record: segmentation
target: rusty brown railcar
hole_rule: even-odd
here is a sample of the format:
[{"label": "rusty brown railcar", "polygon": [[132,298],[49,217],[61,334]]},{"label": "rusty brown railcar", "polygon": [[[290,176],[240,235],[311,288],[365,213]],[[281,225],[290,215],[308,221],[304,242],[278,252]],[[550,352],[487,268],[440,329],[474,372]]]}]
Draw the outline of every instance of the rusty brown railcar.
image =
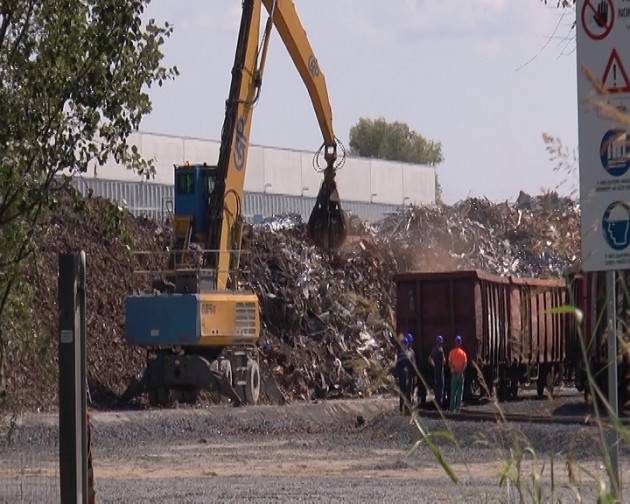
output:
[{"label": "rusty brown railcar", "polygon": [[[396,276],[397,294],[397,331],[413,334],[418,368],[427,382],[432,383],[432,372],[428,364],[428,357],[438,334],[444,337],[446,353],[453,347],[456,334],[462,336],[465,350],[471,362],[466,373],[466,395],[497,392],[500,398],[517,395],[519,384],[535,377],[541,396],[545,385],[552,386],[556,375],[561,369],[566,355],[566,317],[551,311],[566,303],[566,288],[564,280],[540,280],[498,276],[479,271],[458,271],[442,273],[407,273]],[[427,392],[421,390],[421,401]]]},{"label": "rusty brown railcar", "polygon": [[[608,392],[607,371],[609,366],[607,346],[608,334],[607,294],[606,289],[606,272],[592,272],[570,271],[567,276],[569,303],[581,309],[582,317],[579,326],[575,317],[570,317],[568,323],[569,338],[571,342],[567,356],[567,362],[574,369],[576,388],[585,393],[585,398],[589,393],[586,378],[585,360],[582,354],[579,337],[582,336],[585,347],[587,360],[594,379],[601,392],[606,396]],[[624,344],[620,345],[620,356],[618,360],[618,386],[619,400],[625,415],[630,414],[630,354],[626,346],[630,340],[630,296],[628,295],[630,283],[630,270],[616,271],[617,331],[618,336]]]}]

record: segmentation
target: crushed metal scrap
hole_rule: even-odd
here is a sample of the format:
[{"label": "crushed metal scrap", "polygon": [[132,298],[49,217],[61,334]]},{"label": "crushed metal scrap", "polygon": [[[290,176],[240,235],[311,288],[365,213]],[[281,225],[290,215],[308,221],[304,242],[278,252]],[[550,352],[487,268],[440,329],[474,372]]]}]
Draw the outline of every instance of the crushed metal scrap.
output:
[{"label": "crushed metal scrap", "polygon": [[249,286],[259,295],[265,327],[260,349],[280,387],[289,398],[307,398],[370,395],[387,389],[391,382],[388,372],[393,352],[394,319],[392,309],[394,302],[392,274],[410,270],[427,272],[468,269],[480,269],[499,274],[527,277],[558,277],[576,261],[579,248],[579,209],[573,200],[550,193],[535,197],[521,193],[516,203],[493,203],[485,199],[470,198],[451,206],[408,208],[387,217],[375,228],[354,219],[350,222],[351,235],[347,243],[340,251],[330,254],[319,251],[308,240],[305,227],[296,216],[281,216],[250,228],[246,236],[245,277]]},{"label": "crushed metal scrap", "polygon": [[270,367],[276,380],[289,399],[370,395],[385,391],[390,382],[389,372],[393,335],[393,292],[389,276],[396,266],[390,252],[366,240],[331,254],[320,251],[308,240],[306,226],[300,223],[289,229],[277,231],[267,225],[250,228],[245,241],[249,253],[244,258],[244,275],[248,284],[260,296],[264,330],[260,346],[265,364]]},{"label": "crushed metal scrap", "polygon": [[412,208],[387,218],[379,226],[378,235],[381,242],[389,245],[396,252],[399,271],[425,271],[430,272],[469,269],[479,269],[498,274],[526,277],[557,277],[563,275],[566,268],[576,263],[580,244],[579,225],[579,207],[572,199],[559,197],[555,192],[533,197],[522,192],[515,203],[493,203],[486,199],[469,198],[451,206]]},{"label": "crushed metal scrap", "polygon": [[[496,204],[484,199],[467,199],[453,206],[409,208],[387,217],[378,226],[370,226],[355,218],[349,221],[350,236],[343,248],[333,253],[322,253],[307,239],[306,227],[296,215],[286,215],[246,228],[244,246],[249,252],[243,256],[244,280],[260,297],[264,329],[260,344],[266,396],[272,401],[357,396],[365,396],[386,391],[392,382],[390,371],[394,349],[394,273],[411,270],[430,271],[478,268],[494,273],[549,277],[558,276],[575,261],[579,248],[579,209],[574,201],[549,194],[532,198],[522,193],[517,202]],[[93,287],[88,294],[88,320],[89,340],[88,365],[90,389],[96,405],[111,407],[143,365],[144,355],[126,344],[122,336],[124,296],[134,288],[132,250],[163,251],[167,238],[162,227],[143,219],[134,219],[107,202],[89,199],[80,204],[69,202],[60,206],[43,228],[40,258],[42,268],[32,269],[33,303],[37,300],[36,325],[42,331],[31,351],[8,347],[9,378],[8,391],[12,404],[48,409],[56,405],[56,378],[53,361],[43,373],[41,355],[54,359],[56,316],[56,253],[83,247],[89,255],[88,282]],[[19,325],[8,323],[8,329],[22,330]]]}]

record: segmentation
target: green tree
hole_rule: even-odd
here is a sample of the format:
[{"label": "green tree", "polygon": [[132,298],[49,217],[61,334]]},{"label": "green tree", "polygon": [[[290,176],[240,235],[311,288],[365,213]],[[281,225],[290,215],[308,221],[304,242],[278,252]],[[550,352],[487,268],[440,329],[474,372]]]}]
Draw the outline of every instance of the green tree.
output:
[{"label": "green tree", "polygon": [[91,162],[103,164],[109,156],[146,175],[152,171],[152,166],[141,158],[137,149],[127,144],[127,138],[138,127],[143,116],[152,109],[147,90],[154,83],[160,85],[177,74],[177,68],[163,68],[161,47],[173,29],[167,24],[159,25],[153,20],[143,21],[143,13],[150,0],[0,0],[0,373],[7,335],[2,337],[3,314],[11,298],[12,289],[20,283],[20,272],[25,260],[35,254],[37,238],[35,231],[42,216],[55,202],[55,193],[69,183],[69,175],[86,170]]},{"label": "green tree", "polygon": [[440,142],[429,140],[410,128],[407,124],[399,122],[388,123],[384,118],[374,119],[362,118],[350,129],[350,148],[352,153],[359,156],[420,164],[436,165],[443,161],[442,146]]}]

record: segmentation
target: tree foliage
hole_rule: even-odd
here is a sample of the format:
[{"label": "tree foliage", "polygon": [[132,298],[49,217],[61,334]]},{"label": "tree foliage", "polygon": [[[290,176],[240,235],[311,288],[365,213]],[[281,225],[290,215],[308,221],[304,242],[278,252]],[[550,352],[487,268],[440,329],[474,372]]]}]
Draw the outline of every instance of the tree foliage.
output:
[{"label": "tree foliage", "polygon": [[436,165],[443,161],[442,147],[440,142],[429,140],[410,128],[407,124],[399,122],[388,123],[384,118],[374,119],[362,118],[350,129],[350,144],[351,152],[359,156],[420,164]]},{"label": "tree foliage", "polygon": [[541,0],[546,5],[555,3],[557,8],[566,8],[574,6],[576,2],[576,0]]},{"label": "tree foliage", "polygon": [[141,173],[150,173],[153,167],[141,158],[137,149],[127,144],[127,138],[138,127],[143,116],[151,110],[147,88],[176,76],[177,68],[163,68],[161,47],[173,29],[167,24],[162,26],[151,20],[143,22],[142,15],[150,0],[0,0],[0,322],[12,287],[19,279],[20,263],[33,254],[37,238],[34,233],[41,214],[54,203],[56,192],[68,182],[69,175],[87,170],[89,163],[103,164],[109,156]]}]

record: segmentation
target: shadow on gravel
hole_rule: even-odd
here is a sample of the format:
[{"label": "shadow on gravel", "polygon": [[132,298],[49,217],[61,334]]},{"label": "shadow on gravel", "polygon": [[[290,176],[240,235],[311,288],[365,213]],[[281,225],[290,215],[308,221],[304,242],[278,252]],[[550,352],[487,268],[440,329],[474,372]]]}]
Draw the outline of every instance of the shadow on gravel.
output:
[{"label": "shadow on gravel", "polygon": [[574,402],[572,403],[565,403],[553,410],[553,416],[581,416],[585,417],[591,413],[589,406],[583,402]]},{"label": "shadow on gravel", "polygon": [[90,381],[88,383],[90,400],[89,407],[92,409],[99,411],[124,411],[128,410],[133,411],[147,409],[144,405],[135,400],[129,401],[121,401],[121,398],[109,387],[97,381]]}]

